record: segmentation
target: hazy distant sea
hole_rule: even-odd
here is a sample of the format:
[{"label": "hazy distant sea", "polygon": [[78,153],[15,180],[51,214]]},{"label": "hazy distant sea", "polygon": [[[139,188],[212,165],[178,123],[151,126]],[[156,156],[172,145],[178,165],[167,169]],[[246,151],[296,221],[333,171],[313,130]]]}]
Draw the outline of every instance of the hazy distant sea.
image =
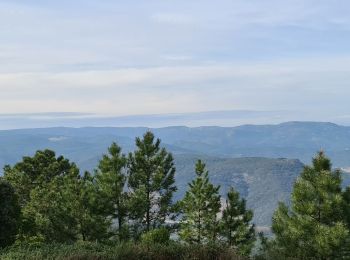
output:
[{"label": "hazy distant sea", "polygon": [[27,114],[0,114],[0,129],[42,128],[51,127],[84,127],[88,126],[99,127],[103,127],[107,126],[114,127],[137,127],[141,126],[150,127],[187,126],[191,127],[202,126],[225,126],[229,127],[247,124],[276,124],[288,121],[314,121],[331,122],[346,125],[350,125],[350,118],[345,116],[324,115],[316,117],[311,113],[304,113],[293,111],[260,111],[238,110],[232,110],[228,111],[217,111],[192,113],[170,114],[139,115],[123,116],[100,115],[81,113],[49,113]]}]

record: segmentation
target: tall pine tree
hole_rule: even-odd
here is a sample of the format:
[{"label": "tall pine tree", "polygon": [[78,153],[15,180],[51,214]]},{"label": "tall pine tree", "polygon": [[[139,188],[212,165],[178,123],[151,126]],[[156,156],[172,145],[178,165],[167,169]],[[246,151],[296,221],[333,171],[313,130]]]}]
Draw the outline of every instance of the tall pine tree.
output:
[{"label": "tall pine tree", "polygon": [[276,236],[275,241],[275,249],[286,257],[292,257],[300,259],[310,258],[323,259],[335,259],[339,257],[346,242],[349,232],[346,226],[344,215],[344,202],[341,187],[342,180],[340,170],[331,171],[331,161],[321,151],[313,160],[313,165],[305,167],[300,177],[295,183],[292,194],[292,204],[290,209],[282,203],[274,214],[272,228]]},{"label": "tall pine tree", "polygon": [[253,217],[253,212],[246,209],[246,203],[245,199],[240,199],[239,193],[237,192],[231,187],[227,195],[226,206],[222,213],[221,225],[220,232],[222,237],[227,244],[231,247],[235,248],[240,254],[245,255],[249,255],[254,245],[255,239],[255,231],[254,226],[251,222]]},{"label": "tall pine tree", "polygon": [[189,243],[202,244],[211,242],[215,242],[218,236],[219,230],[218,214],[221,206],[219,192],[220,186],[214,186],[209,180],[209,174],[204,163],[200,159],[196,164],[195,170],[196,174],[196,178],[189,184],[189,188],[185,195],[184,199],[181,202],[181,206],[183,214],[180,224],[180,230],[179,234],[181,239]]},{"label": "tall pine tree", "polygon": [[103,155],[103,158],[99,161],[98,169],[96,175],[96,180],[98,189],[100,196],[104,198],[106,210],[113,219],[117,221],[118,225],[118,229],[117,233],[120,241],[124,238],[124,231],[127,227],[126,228],[127,204],[127,195],[124,190],[126,182],[126,171],[127,159],[124,154],[121,153],[121,149],[116,143],[112,143],[112,145],[108,149],[108,154]]},{"label": "tall pine tree", "polygon": [[161,139],[156,139],[151,131],[144,134],[143,139],[136,137],[136,150],[129,154],[129,172],[128,185],[131,192],[130,197],[130,203],[131,213],[134,220],[134,224],[139,224],[140,231],[149,231],[162,225],[171,214],[173,204],[172,200],[173,194],[177,189],[175,185],[175,168],[173,158],[171,154],[167,152],[165,148],[160,147]]}]

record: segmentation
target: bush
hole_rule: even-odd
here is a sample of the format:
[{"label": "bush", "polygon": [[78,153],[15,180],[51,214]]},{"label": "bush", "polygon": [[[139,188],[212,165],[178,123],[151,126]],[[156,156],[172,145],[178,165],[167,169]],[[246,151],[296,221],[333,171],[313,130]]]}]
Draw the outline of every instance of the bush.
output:
[{"label": "bush", "polygon": [[170,234],[169,230],[163,227],[161,228],[152,230],[146,233],[141,236],[141,241],[142,243],[147,245],[156,244],[168,244],[170,240]]}]

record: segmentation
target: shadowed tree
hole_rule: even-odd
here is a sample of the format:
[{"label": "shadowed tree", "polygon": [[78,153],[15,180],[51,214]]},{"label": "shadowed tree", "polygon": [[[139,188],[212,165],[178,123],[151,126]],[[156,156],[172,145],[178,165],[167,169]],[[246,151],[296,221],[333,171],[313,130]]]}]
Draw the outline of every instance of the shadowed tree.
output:
[{"label": "shadowed tree", "polygon": [[20,213],[21,213],[17,195],[13,187],[8,183],[1,179],[0,180],[0,248],[4,247],[9,246],[14,243],[20,224]]}]

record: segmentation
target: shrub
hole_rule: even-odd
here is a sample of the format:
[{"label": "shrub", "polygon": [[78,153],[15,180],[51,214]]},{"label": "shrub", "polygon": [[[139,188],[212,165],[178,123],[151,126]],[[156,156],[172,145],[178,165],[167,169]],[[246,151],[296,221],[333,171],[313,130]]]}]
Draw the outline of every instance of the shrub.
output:
[{"label": "shrub", "polygon": [[161,228],[152,230],[146,233],[141,236],[141,241],[142,243],[147,245],[156,244],[168,244],[170,240],[170,234],[169,230],[163,227]]}]

